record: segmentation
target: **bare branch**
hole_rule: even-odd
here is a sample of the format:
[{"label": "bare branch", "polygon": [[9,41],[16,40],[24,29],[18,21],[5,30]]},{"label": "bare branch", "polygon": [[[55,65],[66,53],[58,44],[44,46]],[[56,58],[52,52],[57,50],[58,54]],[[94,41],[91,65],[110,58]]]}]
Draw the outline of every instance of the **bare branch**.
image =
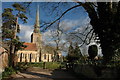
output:
[{"label": "bare branch", "polygon": [[[31,2],[27,2],[27,4],[26,8],[28,8],[33,1],[34,0],[29,1]],[[25,1],[25,3],[26,3],[26,2]]]},{"label": "bare branch", "polygon": [[81,44],[82,47],[85,43],[88,36],[93,30],[92,28],[86,35],[85,39],[84,39],[83,44]]},{"label": "bare branch", "polygon": [[70,34],[76,34],[74,35],[79,34],[83,36],[86,36],[82,33],[71,32]]},{"label": "bare branch", "polygon": [[67,12],[77,7],[82,6],[80,4],[78,5],[76,5],[68,9],[64,12],[61,14],[61,16],[54,21],[43,30],[45,30],[57,21],[61,19]]},{"label": "bare branch", "polygon": [[92,32],[92,34],[90,38],[89,39],[89,43],[88,41],[87,45],[90,44],[91,41],[93,37],[94,32]]}]

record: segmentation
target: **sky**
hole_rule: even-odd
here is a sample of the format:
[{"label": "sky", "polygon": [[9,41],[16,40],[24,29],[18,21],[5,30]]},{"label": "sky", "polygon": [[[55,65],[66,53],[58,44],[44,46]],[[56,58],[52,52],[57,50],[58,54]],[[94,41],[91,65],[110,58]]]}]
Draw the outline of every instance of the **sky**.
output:
[{"label": "sky", "polygon": [[[42,25],[42,22],[51,22],[57,18],[59,17],[57,16],[56,18],[55,14],[56,16],[56,12],[62,13],[63,12],[72,6],[76,4],[72,3],[68,3],[66,7],[65,3],[62,3],[65,5],[62,7],[60,6],[61,11],[60,12],[58,8],[56,11],[55,10],[53,14],[51,14],[52,12],[52,7],[55,7],[52,5],[56,3],[49,3],[49,4],[41,2],[37,3],[38,2],[33,2],[30,6],[29,10],[31,11],[26,14],[28,18],[27,22],[28,23],[24,24],[19,20],[19,22],[21,30],[20,34],[19,34],[22,41],[25,41],[30,42],[30,34],[32,33],[34,24],[35,23],[36,9],[38,4],[40,7],[40,25]],[[83,22],[83,20],[86,20],[86,14],[84,13],[86,13],[81,7],[79,8],[74,9],[69,12],[62,18],[62,23],[60,24],[64,24],[62,25],[66,27],[63,27],[66,29],[64,30],[71,29],[73,27],[78,25],[79,24],[80,26],[80,22]],[[10,7],[8,8],[12,8],[12,6],[10,6],[14,3],[10,2],[5,2],[3,3],[2,4],[2,9]],[[48,8],[49,6],[49,10]]]},{"label": "sky", "polygon": [[[58,18],[62,13],[71,7],[77,4],[72,2],[64,3],[64,2],[59,4],[58,8],[55,8],[55,11],[54,8],[55,7],[57,6],[57,1],[56,3],[54,2],[47,3],[45,2],[34,2],[30,4],[29,10],[26,14],[26,15],[28,18],[26,25],[25,23],[24,25],[20,19],[18,22],[20,26],[21,31],[20,32],[18,35],[19,36],[21,41],[30,42],[31,38],[31,35],[33,31],[35,20],[37,5],[39,5],[40,9],[40,25],[42,26],[44,21],[45,22],[47,22],[45,23],[51,22]],[[64,34],[62,34],[61,44],[62,43],[66,41],[66,34],[71,33],[69,32],[74,32],[79,29],[82,31],[85,28],[84,25],[88,24],[90,20],[87,13],[86,12],[82,7],[78,7],[70,11],[63,16],[60,21],[61,21],[60,24],[62,31],[63,29]],[[53,27],[48,28],[45,32],[42,32],[41,31],[42,36],[42,40],[43,40],[45,44],[50,44],[55,45],[54,40],[53,42],[52,35],[54,35],[50,32],[54,31],[55,28]],[[10,2],[3,2],[2,5],[2,10],[3,12],[4,8],[12,8],[12,6],[10,6],[14,3]],[[39,29],[41,30],[42,31],[42,30],[45,26]],[[85,46],[81,49],[85,49],[86,47]],[[15,11],[14,13],[16,13]],[[87,50],[83,50],[85,51]]]}]

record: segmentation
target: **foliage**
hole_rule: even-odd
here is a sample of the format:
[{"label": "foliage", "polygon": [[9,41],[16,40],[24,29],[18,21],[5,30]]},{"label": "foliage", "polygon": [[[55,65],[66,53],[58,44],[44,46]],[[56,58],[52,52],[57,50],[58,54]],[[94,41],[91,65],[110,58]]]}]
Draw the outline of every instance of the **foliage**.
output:
[{"label": "foliage", "polygon": [[81,52],[80,48],[76,42],[75,46],[74,53],[77,57],[77,61],[78,59],[82,59],[83,57],[82,53]]},{"label": "foliage", "polygon": [[82,58],[82,55],[79,47],[77,43],[76,42],[75,49],[72,45],[72,42],[69,47],[68,54],[66,57],[68,61],[68,62],[72,62],[76,60],[80,60],[78,59]]},{"label": "foliage", "polygon": [[[110,1],[112,2],[95,2],[97,3],[91,2],[81,2],[77,0],[77,1],[75,0],[75,5],[69,8],[60,15],[62,16],[60,16],[49,25],[47,26],[49,27],[54,23],[61,19],[66,13],[78,7],[81,7],[82,6],[88,14],[88,15],[90,19],[90,24],[91,24],[93,28],[92,30],[95,34],[98,38],[99,37],[100,42],[102,50],[104,60],[104,64],[105,63],[109,62],[112,58],[112,57],[115,53],[116,50],[120,48],[120,22],[119,24],[120,18],[120,0],[119,2],[115,2],[112,0]],[[88,35],[90,32],[87,34]]]},{"label": "foliage", "polygon": [[27,69],[28,68],[27,63],[21,62],[19,64],[18,62],[15,68],[15,69],[19,71],[23,71]]},{"label": "foliage", "polygon": [[42,69],[43,65],[43,62],[38,62],[40,63],[27,63],[27,66],[34,67],[41,67]]},{"label": "foliage", "polygon": [[7,67],[9,68],[5,68],[5,70],[2,74],[3,79],[4,78],[7,77],[12,74],[15,74],[16,72],[16,70],[11,67]]},{"label": "foliage", "polygon": [[112,56],[112,61],[120,61],[120,49],[116,50],[116,51],[113,57]]},{"label": "foliage", "polygon": [[46,68],[49,69],[58,69],[59,68],[61,64],[58,62],[46,62]]},{"label": "foliage", "polygon": [[89,57],[90,59],[94,59],[95,57],[96,55],[97,57],[98,51],[97,46],[95,45],[91,45],[90,47],[89,45],[88,51]]},{"label": "foliage", "polygon": [[74,49],[72,45],[72,43],[71,43],[68,50],[68,55],[66,57],[69,63],[70,62],[72,62],[75,58],[76,60],[76,55],[74,55]]},{"label": "foliage", "polygon": [[[2,34],[3,40],[7,38],[8,39],[13,39],[15,33],[16,21],[16,17],[19,17],[23,22],[24,23],[28,22],[25,20],[29,19],[25,16],[25,11],[26,11],[24,7],[18,3],[15,3],[11,6],[13,6],[13,10],[12,8],[5,8],[2,14],[3,24],[2,28],[2,32],[3,36]],[[17,32],[20,32],[20,29],[18,24],[17,27]],[[19,12],[15,14],[12,12],[15,11],[15,10]]]},{"label": "foliage", "polygon": [[9,57],[9,63],[10,61],[9,66],[14,66],[14,60],[16,51],[18,51],[18,50],[23,48],[27,46],[23,45],[24,42],[20,42],[19,39],[18,35],[17,37],[16,34],[20,32],[20,27],[18,23],[18,19],[21,19],[23,22],[24,23],[28,22],[26,20],[28,19],[25,14],[26,10],[25,7],[21,6],[23,5],[19,3],[15,3],[11,6],[14,8],[5,8],[2,14],[3,25],[2,28],[2,38],[3,42],[9,42],[7,43],[9,47],[5,48],[7,49],[8,48],[10,56]]}]

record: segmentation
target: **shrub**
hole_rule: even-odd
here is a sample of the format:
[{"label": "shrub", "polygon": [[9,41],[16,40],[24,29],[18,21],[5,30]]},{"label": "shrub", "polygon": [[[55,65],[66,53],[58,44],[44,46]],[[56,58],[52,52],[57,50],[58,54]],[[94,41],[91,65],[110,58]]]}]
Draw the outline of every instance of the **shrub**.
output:
[{"label": "shrub", "polygon": [[58,62],[46,62],[46,68],[49,69],[55,69],[59,68],[61,64]]},{"label": "shrub", "polygon": [[16,72],[16,70],[11,67],[7,67],[9,68],[5,68],[5,70],[2,74],[3,79],[4,78],[12,74],[15,74]]}]

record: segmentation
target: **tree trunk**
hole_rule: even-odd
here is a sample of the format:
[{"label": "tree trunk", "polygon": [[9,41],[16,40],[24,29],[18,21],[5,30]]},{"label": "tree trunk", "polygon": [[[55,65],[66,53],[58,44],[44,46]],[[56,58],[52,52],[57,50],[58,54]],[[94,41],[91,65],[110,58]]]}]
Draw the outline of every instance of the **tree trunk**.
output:
[{"label": "tree trunk", "polygon": [[41,53],[42,55],[41,51],[42,52],[40,47],[39,56],[39,62],[41,62]]},{"label": "tree trunk", "polygon": [[[98,37],[99,37],[102,50],[103,57],[104,59],[104,63],[105,63],[109,62],[114,54],[114,51],[118,48],[115,46],[119,43],[118,39],[119,41],[119,38],[115,36],[117,35],[115,34],[120,35],[118,31],[119,27],[118,29],[119,24],[117,23],[120,23],[116,21],[120,20],[118,18],[120,17],[115,18],[115,15],[118,15],[112,12],[113,10],[111,6],[113,4],[109,3],[105,3],[99,2],[97,3],[97,7],[96,9],[92,6],[91,5],[93,4],[89,3],[85,3],[83,6],[84,8],[88,14],[89,18],[91,19],[90,23],[92,26],[94,30],[94,31]],[[120,3],[119,5],[118,8],[120,5]],[[119,8],[118,11],[119,13]]]},{"label": "tree trunk", "polygon": [[15,56],[14,52],[15,46],[13,46],[12,42],[10,45],[10,50],[9,63],[9,67],[14,67],[14,58]]}]

